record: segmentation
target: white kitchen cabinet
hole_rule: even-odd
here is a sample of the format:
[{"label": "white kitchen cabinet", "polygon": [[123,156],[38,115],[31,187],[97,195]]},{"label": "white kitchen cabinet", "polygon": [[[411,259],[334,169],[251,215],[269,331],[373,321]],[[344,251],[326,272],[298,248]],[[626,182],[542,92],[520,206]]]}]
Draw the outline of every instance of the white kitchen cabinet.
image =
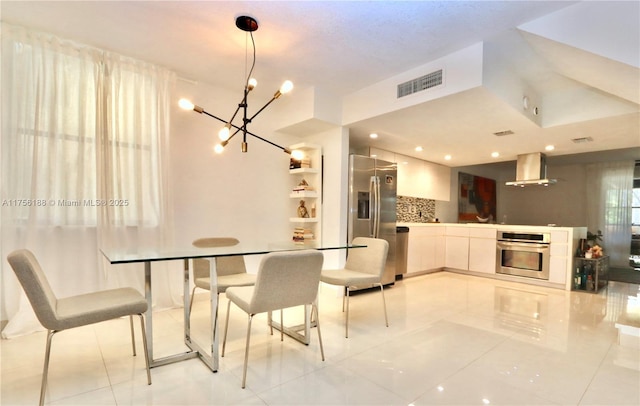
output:
[{"label": "white kitchen cabinet", "polygon": [[555,230],[550,233],[550,239],[551,243],[566,244],[568,244],[568,234],[570,234],[566,231],[560,230]]},{"label": "white kitchen cabinet", "polygon": [[566,284],[567,274],[567,257],[555,256],[551,256],[550,259],[549,278],[549,282],[553,283],[562,284]]},{"label": "white kitchen cabinet", "polygon": [[450,201],[450,168],[440,165],[411,157],[396,154],[396,161],[398,165],[398,195],[437,200]]},{"label": "white kitchen cabinet", "polygon": [[469,237],[470,229],[470,227],[466,227],[446,226],[445,229],[445,236],[452,236]]},{"label": "white kitchen cabinet", "polygon": [[450,187],[451,169],[448,167],[430,162],[423,161],[423,180],[422,187],[424,191],[425,198],[443,201],[450,201]]},{"label": "white kitchen cabinet", "polygon": [[462,270],[468,270],[469,262],[469,228],[465,227],[447,227],[445,229],[445,267]]},{"label": "white kitchen cabinet", "polygon": [[445,250],[444,227],[440,227],[435,230],[438,233],[428,237],[426,246],[427,250],[430,254],[423,259],[424,266],[427,270],[444,268],[445,264]]},{"label": "white kitchen cabinet", "polygon": [[572,258],[573,258],[573,248],[571,244],[569,244],[568,231],[555,230],[551,232],[550,255],[549,282],[561,284],[565,284],[567,279],[567,275],[570,274]]},{"label": "white kitchen cabinet", "polygon": [[421,172],[422,162],[418,159],[400,155],[396,155],[397,168],[398,174],[398,181],[397,194],[402,196],[421,197],[420,192],[421,178],[420,180]]},{"label": "white kitchen cabinet", "polygon": [[424,270],[422,265],[423,261],[423,253],[426,245],[424,232],[424,227],[410,227],[408,239],[407,262],[407,274],[416,273]]},{"label": "white kitchen cabinet", "polygon": [[445,266],[448,268],[478,272],[489,274],[494,274],[496,265],[496,241],[497,229],[489,227],[446,227],[445,235],[446,247]]},{"label": "white kitchen cabinet", "polygon": [[495,274],[496,266],[496,242],[497,230],[494,228],[469,228],[469,261],[468,270],[478,272],[490,274]]},{"label": "white kitchen cabinet", "polygon": [[389,151],[373,148],[369,148],[369,155],[388,161],[397,163],[398,176],[397,195],[404,196],[446,201],[450,201],[450,185],[451,169],[448,167],[401,154],[397,154]]},{"label": "white kitchen cabinet", "polygon": [[469,262],[469,237],[451,236],[445,236],[446,245],[445,254],[445,267],[462,270],[468,270]]},{"label": "white kitchen cabinet", "polygon": [[407,274],[417,273],[437,269],[444,267],[445,244],[444,239],[444,226],[416,226],[410,227],[408,248],[407,269]]}]

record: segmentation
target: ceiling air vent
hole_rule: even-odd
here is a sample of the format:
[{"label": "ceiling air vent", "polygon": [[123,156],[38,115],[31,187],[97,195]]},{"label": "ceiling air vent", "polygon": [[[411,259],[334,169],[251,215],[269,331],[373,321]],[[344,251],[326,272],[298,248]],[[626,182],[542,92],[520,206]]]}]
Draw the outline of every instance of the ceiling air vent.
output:
[{"label": "ceiling air vent", "polygon": [[576,138],[572,139],[573,142],[579,144],[579,143],[583,143],[592,142],[593,140],[593,138],[591,137],[582,137],[580,138]]},{"label": "ceiling air vent", "polygon": [[402,83],[397,86],[397,98],[400,98],[421,91],[443,84],[443,70],[441,69],[418,78]]},{"label": "ceiling air vent", "polygon": [[503,130],[505,131],[501,131],[493,133],[494,135],[498,136],[502,136],[511,135],[515,133],[511,130]]}]

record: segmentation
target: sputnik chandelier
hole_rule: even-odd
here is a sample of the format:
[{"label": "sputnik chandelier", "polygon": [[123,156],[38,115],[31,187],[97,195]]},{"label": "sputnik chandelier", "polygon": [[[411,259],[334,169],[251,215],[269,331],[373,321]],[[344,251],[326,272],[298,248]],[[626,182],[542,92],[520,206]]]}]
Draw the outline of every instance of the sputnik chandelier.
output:
[{"label": "sputnik chandelier", "polygon": [[[247,127],[249,123],[268,106],[282,95],[291,91],[293,87],[293,82],[286,80],[269,101],[252,116],[248,118],[248,96],[258,83],[251,75],[255,66],[256,53],[255,42],[252,33],[258,29],[258,23],[255,18],[248,16],[240,16],[236,18],[236,27],[247,33],[251,40],[253,52],[253,59],[251,67],[246,78],[242,101],[238,105],[230,120],[225,120],[214,115],[206,111],[201,107],[185,99],[181,99],[179,102],[180,107],[187,110],[192,110],[198,113],[206,115],[225,124],[218,134],[220,141],[214,148],[217,153],[221,153],[232,138],[238,133],[242,133],[243,138],[241,146],[242,152],[247,152],[248,148],[247,139],[247,134],[276,147],[291,155],[296,159],[300,159],[300,152],[288,149],[248,131]],[[239,126],[232,123],[242,109],[242,124]]]}]

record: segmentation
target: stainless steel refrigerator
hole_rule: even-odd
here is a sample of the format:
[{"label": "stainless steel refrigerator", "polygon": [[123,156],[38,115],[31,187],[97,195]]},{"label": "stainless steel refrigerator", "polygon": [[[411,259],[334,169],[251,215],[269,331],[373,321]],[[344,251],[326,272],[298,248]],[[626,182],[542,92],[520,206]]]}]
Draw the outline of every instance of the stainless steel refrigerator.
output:
[{"label": "stainless steel refrigerator", "polygon": [[382,284],[387,285],[395,283],[396,231],[396,205],[397,171],[396,163],[389,162],[365,156],[350,155],[349,186],[349,205],[347,237],[350,243],[355,237],[371,237],[385,239],[389,244],[389,249],[386,267]]}]

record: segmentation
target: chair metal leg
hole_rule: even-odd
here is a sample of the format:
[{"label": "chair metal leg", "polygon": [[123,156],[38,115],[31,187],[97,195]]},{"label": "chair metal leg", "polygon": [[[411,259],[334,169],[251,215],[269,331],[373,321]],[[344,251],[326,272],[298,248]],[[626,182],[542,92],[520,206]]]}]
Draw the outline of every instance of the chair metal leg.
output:
[{"label": "chair metal leg", "polygon": [[48,330],[46,345],[45,355],[41,388],[39,404],[40,406],[44,405],[44,401],[47,384],[48,378],[48,371],[50,355],[51,346],[53,335],[59,331],[52,330]]},{"label": "chair metal leg", "polygon": [[284,332],[283,313],[283,309],[280,309],[280,323],[281,329],[280,327],[281,337],[281,342],[283,342]]},{"label": "chair metal leg", "polygon": [[251,328],[253,315],[251,313],[248,317],[248,322],[247,335],[246,342],[245,355],[243,373],[242,388],[244,389],[246,385],[246,376],[247,372],[248,358],[250,342]]},{"label": "chair metal leg", "polygon": [[389,326],[387,314],[385,297],[384,292],[383,284],[379,283],[380,288],[383,302],[383,306],[385,318],[386,327],[388,327]]},{"label": "chair metal leg", "polygon": [[320,329],[319,314],[317,305],[317,301],[316,299],[316,303],[312,304],[312,315],[311,319],[313,319],[313,315],[315,310],[315,322],[317,330],[322,360],[323,361],[325,361],[322,338]]},{"label": "chair metal leg", "polygon": [[345,337],[348,338],[349,317],[349,295],[350,291],[349,287],[346,287],[346,307],[345,326]]},{"label": "chair metal leg", "polygon": [[133,315],[130,315],[129,319],[130,323],[131,338],[133,351],[133,356],[135,356],[137,355],[136,351],[135,340],[134,330],[133,319]]},{"label": "chair metal leg", "polygon": [[[151,382],[150,367],[150,360],[147,343],[145,325],[144,316],[143,314],[139,314],[141,325],[141,329],[143,341],[144,355],[147,375],[148,385],[151,385],[152,381]],[[133,324],[131,326],[133,329]]]},{"label": "chair metal leg", "polygon": [[189,319],[190,317],[193,305],[195,290],[196,290],[196,286],[193,287],[191,294],[189,307],[188,312]]},{"label": "chair metal leg", "polygon": [[222,348],[221,353],[221,357],[224,357],[225,353],[227,335],[229,320],[230,313],[231,301],[228,301],[227,312],[224,331]]}]

